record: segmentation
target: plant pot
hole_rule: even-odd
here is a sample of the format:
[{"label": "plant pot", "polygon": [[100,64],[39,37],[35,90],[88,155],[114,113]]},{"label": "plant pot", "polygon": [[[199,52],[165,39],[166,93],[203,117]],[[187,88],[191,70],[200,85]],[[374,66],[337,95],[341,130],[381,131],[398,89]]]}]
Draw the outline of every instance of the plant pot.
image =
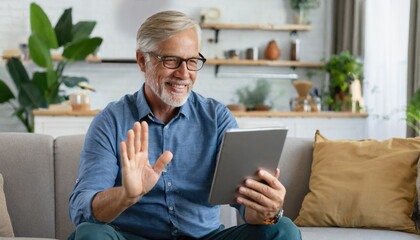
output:
[{"label": "plant pot", "polygon": [[246,111],[246,106],[243,104],[230,104],[226,106],[228,107],[227,108],[231,111]]}]

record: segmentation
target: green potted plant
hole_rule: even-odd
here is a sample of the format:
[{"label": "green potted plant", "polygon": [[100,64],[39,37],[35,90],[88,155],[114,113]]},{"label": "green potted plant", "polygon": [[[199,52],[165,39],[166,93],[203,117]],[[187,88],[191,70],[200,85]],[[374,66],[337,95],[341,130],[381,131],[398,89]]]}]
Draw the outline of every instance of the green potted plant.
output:
[{"label": "green potted plant", "polygon": [[308,24],[310,23],[307,18],[308,11],[312,9],[318,8],[320,4],[319,0],[290,0],[290,7],[294,10],[295,14],[295,19],[294,19],[296,24]]},{"label": "green potted plant", "polygon": [[271,85],[267,80],[261,79],[256,82],[256,86],[252,89],[248,86],[241,88],[236,91],[236,93],[239,98],[239,103],[245,105],[247,110],[269,110],[270,108],[271,107],[266,104],[266,101],[270,92],[271,86]]},{"label": "green potted plant", "polygon": [[406,110],[406,122],[408,126],[412,128],[415,132],[417,137],[420,133],[420,128],[418,124],[420,123],[420,89],[418,89],[414,94],[407,105]]},{"label": "green potted plant", "polygon": [[[349,51],[344,51],[339,54],[330,56],[332,57],[329,60],[325,62],[324,68],[329,74],[329,81],[327,97],[325,102],[330,106],[330,110],[337,111],[344,111],[352,109],[352,104],[353,104],[351,96],[350,87],[354,80],[362,81],[363,68],[363,64],[358,61]],[[356,111],[360,111],[361,105],[356,106]]]},{"label": "green potted plant", "polygon": [[[72,20],[72,9],[70,8],[64,11],[54,28],[47,16],[40,6],[35,3],[31,3],[30,8],[30,14],[31,34],[28,40],[29,50],[30,57],[37,66],[43,70],[36,72],[30,77],[22,63],[18,58],[12,58],[8,60],[6,67],[13,82],[17,90],[17,95],[15,95],[4,81],[0,79],[0,104],[4,103],[8,103],[14,108],[14,114],[25,126],[28,132],[33,132],[34,124],[32,110],[39,108],[45,108],[52,104],[63,102],[67,97],[60,87],[63,84],[68,87],[76,87],[85,88],[82,82],[88,82],[87,78],[62,75],[67,64],[77,61],[83,60],[90,54],[94,53],[101,44],[103,39],[96,37],[91,38],[90,35],[97,22],[89,21],[82,21],[73,25]],[[62,53],[63,59],[57,62],[53,62],[51,55],[51,50],[62,48]]]}]

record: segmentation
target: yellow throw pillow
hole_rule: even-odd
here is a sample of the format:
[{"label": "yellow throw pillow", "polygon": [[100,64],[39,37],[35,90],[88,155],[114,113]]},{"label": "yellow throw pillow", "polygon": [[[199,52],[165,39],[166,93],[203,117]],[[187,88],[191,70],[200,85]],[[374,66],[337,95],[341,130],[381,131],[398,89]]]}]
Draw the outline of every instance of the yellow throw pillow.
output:
[{"label": "yellow throw pillow", "polygon": [[376,228],[404,231],[414,233],[420,233],[411,217],[414,211],[414,206],[417,199],[416,181],[417,173],[417,164],[420,154],[420,138],[392,139],[383,141],[367,140],[342,140],[332,141],[324,137],[317,131],[314,144],[312,169],[309,186],[310,190],[304,199],[299,215],[294,222],[299,226],[324,226],[347,227]]},{"label": "yellow throw pillow", "polygon": [[0,239],[3,237],[14,237],[13,229],[11,223],[9,215],[7,209],[6,200],[5,195],[3,189],[3,184],[4,182],[2,174],[0,174]]}]

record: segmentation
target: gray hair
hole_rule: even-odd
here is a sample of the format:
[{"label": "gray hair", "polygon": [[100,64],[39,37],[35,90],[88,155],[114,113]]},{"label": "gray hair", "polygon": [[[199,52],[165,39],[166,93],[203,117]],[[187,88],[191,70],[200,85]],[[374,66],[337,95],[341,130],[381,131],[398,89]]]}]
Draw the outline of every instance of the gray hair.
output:
[{"label": "gray hair", "polygon": [[137,49],[143,52],[148,52],[155,51],[157,44],[168,39],[172,36],[182,31],[193,28],[196,32],[198,37],[198,45],[200,49],[201,43],[201,29],[199,25],[185,14],[181,12],[175,11],[163,11],[155,14],[149,17],[141,26],[137,32],[137,37],[136,41]]}]

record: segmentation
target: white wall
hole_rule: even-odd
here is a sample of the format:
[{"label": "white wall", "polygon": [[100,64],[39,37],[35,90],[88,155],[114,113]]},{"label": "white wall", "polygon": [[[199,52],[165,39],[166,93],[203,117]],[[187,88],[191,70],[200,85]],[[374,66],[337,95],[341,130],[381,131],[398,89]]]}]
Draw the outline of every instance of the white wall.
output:
[{"label": "white wall", "polygon": [[[110,1],[94,0],[37,0],[49,17],[54,25],[65,8],[73,7],[73,21],[86,20],[94,20],[98,22],[93,35],[105,38],[99,53],[102,58],[135,58],[135,37],[137,29],[145,18],[158,11],[166,9],[173,9],[182,11],[190,15],[198,21],[201,9],[209,7],[218,7],[221,11],[221,21],[236,23],[265,23],[284,24],[292,22],[292,12],[289,8],[287,0],[197,0],[193,1],[177,0],[114,0]],[[66,68],[66,75],[78,75],[87,77],[91,85],[97,89],[97,93],[91,93],[92,108],[104,108],[108,102],[118,99],[125,94],[134,92],[140,87],[143,81],[143,75],[135,64],[89,63],[78,63]],[[233,49],[243,50],[249,47],[258,47],[261,58],[267,42],[272,39],[276,40],[282,51],[281,59],[287,60],[289,55],[289,32],[223,30],[219,33],[219,44],[208,43],[207,38],[214,38],[213,30],[203,30],[203,46],[202,53],[208,58],[221,55],[224,50]],[[30,0],[1,0],[0,6],[0,52],[12,48],[17,48],[20,43],[26,43],[29,35],[29,10]],[[321,0],[321,5],[318,9],[311,11],[312,31],[298,33],[302,43],[301,61],[319,61],[328,55],[329,31],[330,26],[326,23],[331,0]],[[254,84],[256,79],[214,78],[214,66],[208,64],[200,72],[194,89],[206,96],[214,98],[226,104],[232,103],[238,100],[234,92],[240,87]],[[272,91],[269,99],[275,110],[289,110],[289,98],[296,96],[290,80],[269,79],[272,84]],[[9,105],[3,104],[0,108],[0,131],[25,131],[17,119],[9,116],[13,113]],[[231,67],[221,66],[220,71],[233,71],[274,73],[288,73],[292,69],[275,67]],[[0,79],[11,82],[3,63],[0,66]],[[313,78],[316,87],[322,88],[323,76]],[[296,69],[300,78],[306,78],[306,69]],[[69,93],[77,89],[69,89]],[[28,69],[34,69],[29,64]]]}]

